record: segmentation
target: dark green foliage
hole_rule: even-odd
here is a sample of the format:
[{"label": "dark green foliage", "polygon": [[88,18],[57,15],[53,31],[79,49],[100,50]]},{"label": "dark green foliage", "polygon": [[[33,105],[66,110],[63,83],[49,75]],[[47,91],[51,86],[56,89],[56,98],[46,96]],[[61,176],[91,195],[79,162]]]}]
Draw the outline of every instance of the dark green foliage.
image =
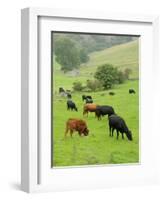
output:
[{"label": "dark green foliage", "polygon": [[109,64],[105,64],[103,65],[98,67],[96,72],[95,73],[94,77],[101,82],[101,83],[105,90],[106,89],[110,89],[113,85],[113,84],[117,83],[118,79],[118,72],[117,68],[114,68],[113,65]]},{"label": "dark green foliage", "polygon": [[73,85],[73,90],[76,91],[82,91],[83,87],[81,82],[79,80],[78,82],[74,82]]},{"label": "dark green foliage", "polygon": [[116,68],[112,66],[114,65],[109,64],[106,64],[102,65],[98,67],[96,72],[95,73],[94,77],[101,83],[104,88],[104,89],[108,89],[113,88],[111,87],[115,84],[120,84],[124,83],[125,80],[128,79],[126,76],[125,72],[120,71]]},{"label": "dark green foliage", "polygon": [[55,42],[55,50],[56,60],[61,66],[61,70],[65,71],[63,72],[69,71],[75,68],[79,68],[78,67],[80,64],[79,50],[76,47],[74,42],[69,39],[65,37],[59,37]]},{"label": "dark green foliage", "polygon": [[86,49],[82,49],[79,51],[80,55],[80,61],[81,63],[85,63],[89,60],[89,56],[88,56],[86,51],[84,50]]}]

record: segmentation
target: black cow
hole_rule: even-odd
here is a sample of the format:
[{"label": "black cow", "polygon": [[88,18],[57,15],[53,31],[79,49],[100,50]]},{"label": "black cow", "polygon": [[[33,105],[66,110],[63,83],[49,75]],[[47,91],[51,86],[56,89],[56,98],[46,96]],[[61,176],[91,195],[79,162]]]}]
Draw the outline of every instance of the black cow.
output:
[{"label": "black cow", "polygon": [[97,106],[96,109],[95,114],[99,121],[101,118],[101,116],[108,115],[109,116],[115,113],[113,107],[105,105],[101,106]]},{"label": "black cow", "polygon": [[86,95],[82,95],[82,99],[83,101],[87,99],[92,99],[92,98],[89,94],[88,96]]},{"label": "black cow", "polygon": [[110,95],[112,96],[116,94],[113,92],[109,92],[109,96]]},{"label": "black cow", "polygon": [[59,93],[65,92],[65,91],[61,86],[59,89]]},{"label": "black cow", "polygon": [[71,99],[72,97],[73,96],[69,93],[67,93],[67,98]]},{"label": "black cow", "polygon": [[135,94],[136,93],[134,89],[129,89],[129,94]]},{"label": "black cow", "polygon": [[85,102],[87,103],[85,104],[92,103],[93,103],[93,100],[89,98],[86,98]]},{"label": "black cow", "polygon": [[128,128],[124,120],[122,120],[124,119],[120,117],[114,114],[114,115],[109,116],[108,119],[109,117],[109,122],[110,136],[114,137],[113,136],[113,133],[116,128],[117,134],[117,140],[119,136],[119,131],[122,135],[122,139],[124,139],[124,133],[125,133],[128,139],[128,140],[132,140],[132,134],[130,130]]},{"label": "black cow", "polygon": [[71,108],[71,111],[76,110],[74,111],[78,111],[78,110],[75,104],[72,100],[67,100],[67,110],[70,110]]}]

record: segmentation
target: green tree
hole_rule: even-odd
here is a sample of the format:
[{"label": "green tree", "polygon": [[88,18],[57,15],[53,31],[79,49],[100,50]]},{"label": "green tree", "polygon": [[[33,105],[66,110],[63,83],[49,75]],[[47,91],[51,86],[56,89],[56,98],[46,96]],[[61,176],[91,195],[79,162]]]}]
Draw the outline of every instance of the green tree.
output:
[{"label": "green tree", "polygon": [[83,89],[82,83],[79,81],[75,82],[73,84],[73,90],[76,91],[82,91]]},{"label": "green tree", "polygon": [[82,63],[86,63],[89,59],[89,57],[84,49],[81,49],[80,52],[80,62]]},{"label": "green tree", "polygon": [[75,68],[79,68],[78,67],[80,64],[80,56],[78,48],[76,48],[75,43],[68,38],[64,37],[60,37],[55,41],[54,45],[55,49],[54,47],[56,57],[56,61],[61,65],[61,70],[65,71],[63,72],[69,71]]},{"label": "green tree", "polygon": [[105,90],[106,89],[110,89],[113,85],[114,84],[117,82],[118,78],[118,72],[117,68],[114,68],[113,65],[109,64],[106,64],[102,65],[98,67],[96,72],[95,73],[94,77],[101,82],[101,83]]}]

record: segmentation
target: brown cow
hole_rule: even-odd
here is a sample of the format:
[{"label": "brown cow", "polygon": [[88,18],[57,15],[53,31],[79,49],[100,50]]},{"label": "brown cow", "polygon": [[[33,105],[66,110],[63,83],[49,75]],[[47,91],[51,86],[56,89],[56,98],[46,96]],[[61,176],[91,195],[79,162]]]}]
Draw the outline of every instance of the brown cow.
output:
[{"label": "brown cow", "polygon": [[72,138],[73,131],[77,131],[80,136],[83,134],[86,136],[88,135],[89,131],[87,127],[87,125],[85,121],[80,119],[74,119],[70,118],[66,123],[65,138],[67,134],[69,130],[70,132],[70,134]]},{"label": "brown cow", "polygon": [[87,114],[88,117],[88,112],[95,112],[96,110],[97,105],[93,103],[89,103],[91,104],[85,104],[83,108],[83,115]]}]

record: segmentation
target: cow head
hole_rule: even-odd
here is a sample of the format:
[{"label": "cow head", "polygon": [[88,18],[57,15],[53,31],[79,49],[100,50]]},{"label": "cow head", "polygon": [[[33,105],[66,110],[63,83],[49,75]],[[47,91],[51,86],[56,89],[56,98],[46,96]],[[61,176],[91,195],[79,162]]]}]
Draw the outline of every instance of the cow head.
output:
[{"label": "cow head", "polygon": [[131,141],[133,140],[131,131],[129,129],[128,132],[126,134],[127,138]]},{"label": "cow head", "polygon": [[86,127],[83,131],[83,133],[86,137],[87,135],[88,137],[89,131]]},{"label": "cow head", "polygon": [[75,107],[75,110],[78,111],[77,107]]}]

